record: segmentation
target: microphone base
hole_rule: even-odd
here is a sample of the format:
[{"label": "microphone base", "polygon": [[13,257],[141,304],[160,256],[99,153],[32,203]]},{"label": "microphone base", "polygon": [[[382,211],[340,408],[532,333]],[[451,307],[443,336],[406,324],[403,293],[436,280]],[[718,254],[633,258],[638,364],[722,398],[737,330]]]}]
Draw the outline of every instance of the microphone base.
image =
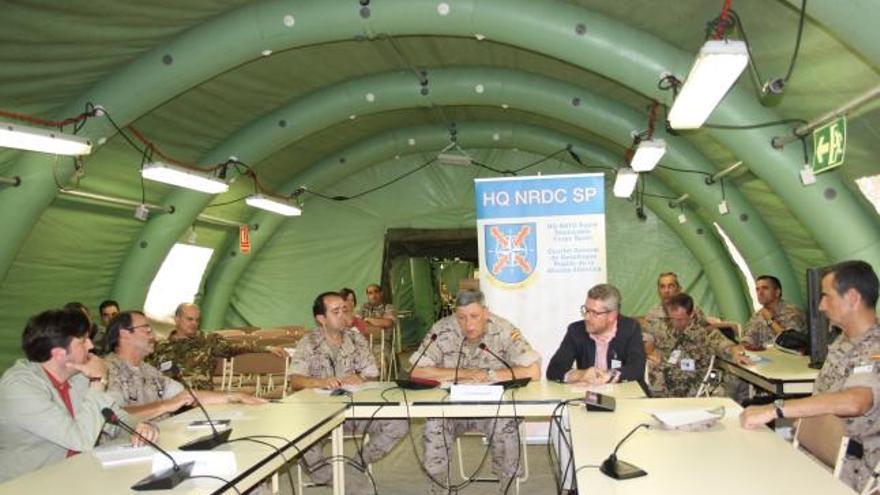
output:
[{"label": "microphone base", "polygon": [[604,461],[600,467],[600,471],[607,476],[620,480],[631,479],[647,475],[647,472],[630,463],[613,458],[609,458]]},{"label": "microphone base", "polygon": [[531,380],[531,378],[518,378],[520,379],[515,379],[496,382],[491,385],[498,385],[502,386],[504,390],[520,388],[525,387]]},{"label": "microphone base", "polygon": [[172,467],[158,473],[152,474],[141,480],[131,487],[132,490],[141,491],[168,490],[175,487],[190,476],[195,463],[194,461],[178,464],[179,469],[177,471]]},{"label": "microphone base", "polygon": [[439,381],[428,379],[399,379],[394,382],[401,388],[409,390],[423,390],[436,388],[440,385]]},{"label": "microphone base", "polygon": [[197,438],[180,446],[179,450],[189,451],[210,450],[227,442],[232,432],[232,428],[230,428],[216,432],[216,434],[212,433],[209,435]]}]

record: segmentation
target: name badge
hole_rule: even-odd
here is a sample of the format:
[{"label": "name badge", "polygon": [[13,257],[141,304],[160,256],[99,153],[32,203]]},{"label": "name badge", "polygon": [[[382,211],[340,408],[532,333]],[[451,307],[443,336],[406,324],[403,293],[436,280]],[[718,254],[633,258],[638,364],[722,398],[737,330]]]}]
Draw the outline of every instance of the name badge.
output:
[{"label": "name badge", "polygon": [[874,368],[873,364],[864,364],[866,365],[861,365],[854,367],[853,372],[853,374],[869,373],[873,373]]},{"label": "name badge", "polygon": [[681,360],[681,362],[680,366],[683,371],[695,371],[695,360],[690,358],[686,358]]},{"label": "name badge", "polygon": [[667,361],[669,364],[673,364],[673,365],[677,364],[681,357],[682,350],[678,349],[674,349],[671,353]]},{"label": "name badge", "polygon": [[622,363],[621,361],[616,359],[612,359],[611,362],[611,369],[618,369],[622,367]]}]

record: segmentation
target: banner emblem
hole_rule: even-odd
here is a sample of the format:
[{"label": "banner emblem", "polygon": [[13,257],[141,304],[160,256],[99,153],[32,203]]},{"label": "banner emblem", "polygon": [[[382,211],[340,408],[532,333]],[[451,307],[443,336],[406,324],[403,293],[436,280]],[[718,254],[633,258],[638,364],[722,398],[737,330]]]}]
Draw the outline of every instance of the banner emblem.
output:
[{"label": "banner emblem", "polygon": [[490,276],[500,283],[510,285],[517,285],[526,281],[534,273],[537,263],[537,236],[536,223],[520,223],[484,225],[485,233],[485,249],[484,253],[488,271]]}]

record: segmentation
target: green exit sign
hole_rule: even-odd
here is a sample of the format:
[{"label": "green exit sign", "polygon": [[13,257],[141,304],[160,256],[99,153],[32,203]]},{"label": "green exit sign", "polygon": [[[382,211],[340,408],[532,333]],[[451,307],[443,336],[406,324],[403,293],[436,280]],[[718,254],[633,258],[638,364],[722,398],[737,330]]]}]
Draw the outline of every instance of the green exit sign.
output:
[{"label": "green exit sign", "polygon": [[819,173],[842,165],[844,161],[846,144],[846,117],[842,116],[827,124],[814,130],[813,133],[813,148],[812,167],[814,173]]}]

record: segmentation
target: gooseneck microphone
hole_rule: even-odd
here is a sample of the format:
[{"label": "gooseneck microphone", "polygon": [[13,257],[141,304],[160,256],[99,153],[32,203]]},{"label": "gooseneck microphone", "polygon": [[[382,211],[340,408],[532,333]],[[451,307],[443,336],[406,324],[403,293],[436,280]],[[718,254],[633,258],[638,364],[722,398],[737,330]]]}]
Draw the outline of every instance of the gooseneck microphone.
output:
[{"label": "gooseneck microphone", "polygon": [[180,446],[179,449],[186,451],[210,450],[228,441],[232,432],[232,428],[227,428],[222,431],[217,430],[213,421],[197,396],[181,375],[179,367],[172,365],[169,371],[192,397],[194,402],[201,411],[206,419],[213,433],[192,440]]},{"label": "gooseneck microphone", "polygon": [[424,356],[429,348],[434,344],[438,337],[436,333],[431,334],[428,342],[418,357],[413,364],[408,379],[398,379],[395,381],[398,386],[405,389],[415,390],[435,388],[440,385],[440,382],[436,380],[423,378],[413,378],[412,373],[415,369],[420,361]]},{"label": "gooseneck microphone", "polygon": [[507,368],[511,374],[511,379],[493,383],[496,385],[502,385],[505,390],[507,389],[520,388],[525,386],[530,382],[531,378],[527,377],[517,379],[513,369],[509,363],[491,350],[486,344],[481,342],[478,347],[492,356]]},{"label": "gooseneck microphone", "polygon": [[166,451],[137,431],[129,425],[122,421],[111,408],[106,407],[101,410],[102,415],[108,423],[118,426],[127,432],[138,437],[170,460],[172,464],[172,467],[157,473],[152,474],[144,478],[131,487],[134,490],[140,491],[159,490],[165,490],[173,488],[181,482],[189,477],[195,464],[194,461],[178,464],[172,456]]},{"label": "gooseneck microphone", "polygon": [[634,427],[616,446],[612,454],[600,465],[600,471],[604,474],[615,479],[630,479],[644,476],[648,473],[634,465],[618,459],[616,454],[620,448],[639,428],[644,427],[649,430],[650,424],[642,423]]},{"label": "gooseneck microphone", "polygon": [[454,377],[453,384],[456,385],[458,384],[458,375],[463,355],[463,348],[465,343],[467,339],[463,337],[459,347],[457,361],[456,366],[454,372]]}]

